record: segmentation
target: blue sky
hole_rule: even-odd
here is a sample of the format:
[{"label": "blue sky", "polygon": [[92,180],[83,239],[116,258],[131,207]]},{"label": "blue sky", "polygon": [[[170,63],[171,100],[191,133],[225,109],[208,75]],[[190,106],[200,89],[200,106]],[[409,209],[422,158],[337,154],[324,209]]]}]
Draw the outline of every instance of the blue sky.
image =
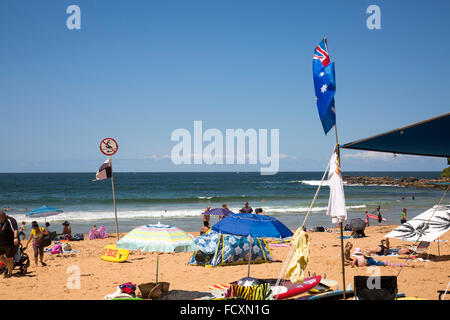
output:
[{"label": "blue sky", "polygon": [[[339,139],[341,144],[377,134],[449,112],[448,96],[450,65],[444,54],[449,51],[450,1],[281,1],[241,0],[99,1],[56,0],[40,1],[0,0],[0,35],[2,42],[0,53],[0,119],[1,149],[0,172],[95,172],[105,158],[99,151],[99,142],[106,137],[116,138],[120,149],[113,159],[115,171],[228,171],[259,170],[259,166],[194,165],[175,166],[168,157],[175,143],[169,139],[174,129],[185,128],[193,132],[193,120],[202,120],[204,129],[217,128],[225,133],[226,129],[280,129],[280,171],[321,171],[325,169],[335,143],[334,131],[324,135],[315,105],[312,71],[312,56],[315,46],[327,35],[330,57],[336,64],[336,108]],[[446,159],[411,156],[397,156],[342,150],[342,170],[441,171],[446,165]],[[68,30],[66,8],[74,3],[81,8],[81,30]],[[381,8],[381,30],[368,30],[366,8],[373,3]]]}]

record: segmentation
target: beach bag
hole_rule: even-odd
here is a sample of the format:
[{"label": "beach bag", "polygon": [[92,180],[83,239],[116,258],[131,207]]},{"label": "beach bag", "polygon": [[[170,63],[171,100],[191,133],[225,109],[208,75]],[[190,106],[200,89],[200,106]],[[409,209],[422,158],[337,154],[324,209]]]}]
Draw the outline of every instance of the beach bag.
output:
[{"label": "beach bag", "polygon": [[63,253],[62,246],[59,244],[57,244],[53,246],[50,252],[50,253],[55,254]]},{"label": "beach bag", "polygon": [[325,232],[325,228],[322,226],[317,226],[315,227],[314,227],[313,231],[316,232]]},{"label": "beach bag", "polygon": [[67,242],[63,245],[62,249],[64,252],[69,251],[73,250],[72,249],[71,245],[69,245],[71,244]]},{"label": "beach bag", "polygon": [[125,293],[130,295],[134,297],[135,297],[136,285],[130,282],[129,282],[121,285],[119,285],[119,289],[120,289],[122,293]]},{"label": "beach bag", "polygon": [[47,246],[51,245],[52,239],[51,241],[50,235],[44,235],[42,239],[39,242],[39,246],[43,247],[47,247]]},{"label": "beach bag", "polygon": [[84,235],[82,234],[76,234],[69,240],[75,241],[79,241],[84,240]]}]

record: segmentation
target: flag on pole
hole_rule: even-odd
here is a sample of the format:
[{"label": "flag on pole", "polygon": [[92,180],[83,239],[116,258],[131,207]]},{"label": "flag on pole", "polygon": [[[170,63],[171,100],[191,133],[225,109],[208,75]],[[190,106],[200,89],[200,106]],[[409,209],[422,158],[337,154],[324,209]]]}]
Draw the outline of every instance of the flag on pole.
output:
[{"label": "flag on pole", "polygon": [[103,180],[109,178],[111,178],[112,174],[112,170],[111,159],[109,158],[101,165],[96,174],[96,179],[93,181],[99,180]]},{"label": "flag on pole", "polygon": [[330,59],[328,54],[328,50],[324,38],[315,49],[313,57],[313,75],[316,99],[316,102],[320,118],[325,134],[335,125],[336,121],[334,96],[336,88],[334,62],[330,63]]},{"label": "flag on pole", "polygon": [[328,177],[330,190],[329,201],[327,212],[327,216],[330,216],[332,219],[332,223],[340,223],[347,220],[347,213],[345,201],[343,182],[339,165],[338,160],[337,152],[334,152],[330,160],[330,165]]}]

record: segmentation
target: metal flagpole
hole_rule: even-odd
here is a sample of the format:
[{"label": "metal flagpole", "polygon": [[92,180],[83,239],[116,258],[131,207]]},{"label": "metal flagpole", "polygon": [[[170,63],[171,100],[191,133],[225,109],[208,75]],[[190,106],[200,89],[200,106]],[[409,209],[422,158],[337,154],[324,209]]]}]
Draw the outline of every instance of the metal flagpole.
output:
[{"label": "metal flagpole", "polygon": [[[342,267],[343,287],[343,295],[344,301],[346,298],[346,290],[345,273],[344,254],[343,233],[343,224],[341,221],[339,224],[340,231],[341,245],[341,261]],[[335,129],[336,145],[337,159],[339,167],[340,169],[340,150],[338,140],[337,125],[335,120],[335,126],[334,124]],[[327,53],[328,51],[327,42],[327,38],[325,37],[324,36],[324,41],[326,49]],[[329,52],[328,55],[329,57]]]},{"label": "metal flagpole", "polygon": [[114,212],[115,216],[116,232],[117,242],[119,239],[119,231],[117,214],[116,203],[115,195],[114,182],[114,178],[112,164],[111,156],[109,156],[111,167],[111,174],[112,190],[113,196]]}]

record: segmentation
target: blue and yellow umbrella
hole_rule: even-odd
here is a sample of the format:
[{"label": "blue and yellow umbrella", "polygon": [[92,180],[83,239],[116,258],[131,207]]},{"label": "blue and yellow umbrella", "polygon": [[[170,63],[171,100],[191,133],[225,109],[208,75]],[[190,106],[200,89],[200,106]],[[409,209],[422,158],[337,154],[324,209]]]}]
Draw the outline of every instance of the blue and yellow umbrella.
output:
[{"label": "blue and yellow umbrella", "polygon": [[[118,241],[117,242],[116,247],[120,249],[126,249],[136,251],[163,252],[189,252],[196,251],[197,248],[191,237],[182,230],[177,227],[162,224],[158,223],[158,224],[145,225],[135,228]],[[159,253],[157,257],[156,280],[156,284],[158,281]]]}]

